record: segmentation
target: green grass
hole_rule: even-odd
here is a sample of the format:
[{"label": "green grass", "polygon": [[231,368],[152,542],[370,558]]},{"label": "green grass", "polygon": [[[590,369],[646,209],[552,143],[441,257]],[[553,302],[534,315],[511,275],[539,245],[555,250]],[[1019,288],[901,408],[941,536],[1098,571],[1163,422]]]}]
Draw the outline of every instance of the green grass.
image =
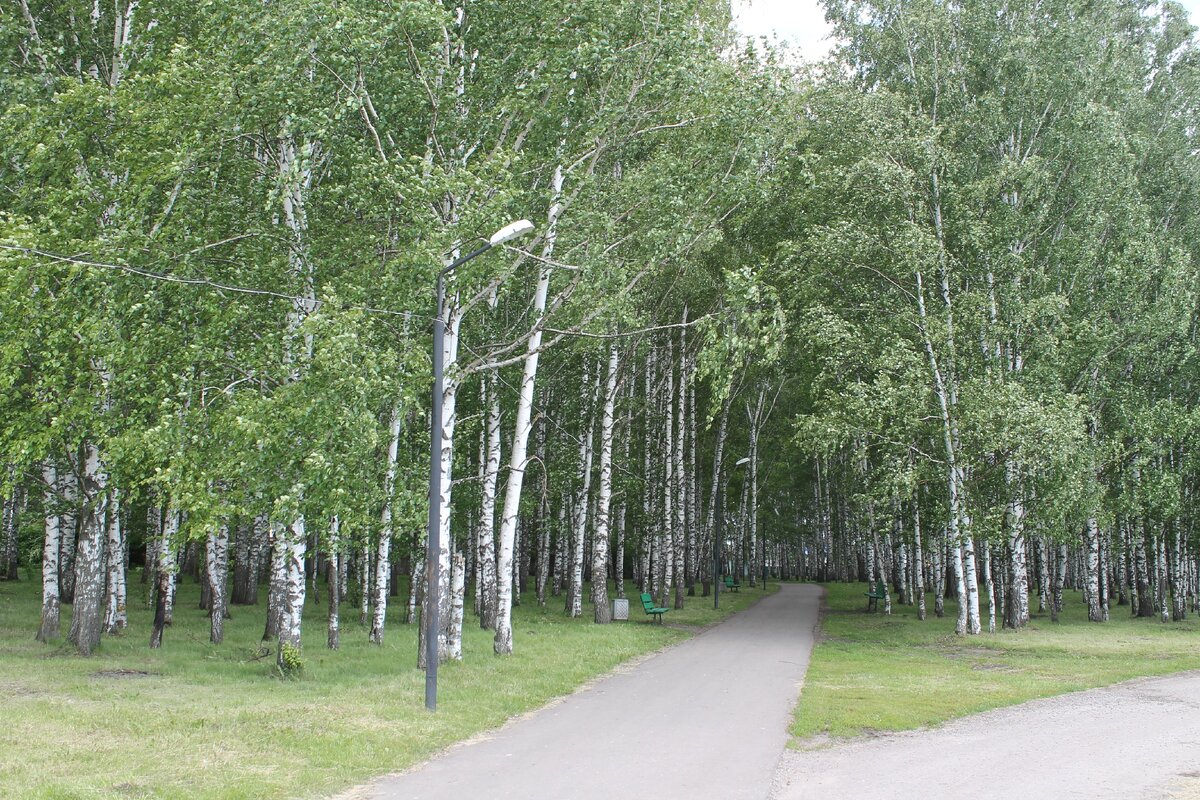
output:
[{"label": "green grass", "polygon": [[956,606],[947,601],[945,618],[934,618],[930,600],[927,620],[917,621],[915,608],[893,604],[893,615],[864,614],[866,584],[827,584],[828,611],[823,618],[822,636],[814,652],[792,728],[793,735],[802,739],[824,734],[841,737],[933,725],[960,716],[1038,698],[1111,684],[1127,679],[1200,668],[1200,623],[1194,615],[1184,622],[1163,624],[1155,620],[1130,618],[1128,607],[1113,606],[1109,623],[1089,623],[1079,593],[1067,592],[1059,623],[1050,622],[1049,614],[1035,614],[1027,629],[959,638],[954,633]]},{"label": "green grass", "polygon": [[[439,669],[439,711],[431,716],[423,707],[424,673],[416,669],[416,629],[400,624],[403,603],[392,597],[384,646],[369,646],[354,609],[344,609],[341,651],[324,649],[326,608],[310,602],[306,610],[303,675],[288,681],[275,676],[272,658],[255,660],[265,612],[264,607],[233,607],[221,647],[208,644],[208,619],[198,608],[198,587],[188,578],[181,587],[174,621],[159,652],[147,649],[151,613],[136,601],[131,604],[129,632],[119,637],[106,637],[97,656],[80,659],[66,645],[43,645],[34,640],[40,609],[40,582],[26,576],[18,583],[0,585],[0,796],[30,798],[255,798],[324,796],[378,775],[406,768],[447,746],[568,693],[621,662],[687,638],[691,630],[648,622],[634,603],[630,622],[595,627],[589,605],[580,619],[570,620],[562,612],[563,597],[550,598],[542,610],[530,594],[514,614],[515,655],[495,658],[490,632],[480,630],[468,607],[462,661]],[[762,592],[722,593],[721,612],[714,612],[709,598],[690,598],[685,609],[668,613],[669,623],[703,627],[751,604]],[[136,599],[144,591],[134,572],[129,589]],[[62,631],[69,630],[70,608],[63,607]],[[145,672],[149,675],[118,675],[121,670]]]}]

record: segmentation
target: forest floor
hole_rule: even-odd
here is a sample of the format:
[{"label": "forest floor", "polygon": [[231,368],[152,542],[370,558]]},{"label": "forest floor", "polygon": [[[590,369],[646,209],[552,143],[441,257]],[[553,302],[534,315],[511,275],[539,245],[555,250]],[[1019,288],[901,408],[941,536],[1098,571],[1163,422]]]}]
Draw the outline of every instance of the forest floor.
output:
[{"label": "forest floor", "polygon": [[[80,659],[66,644],[44,645],[34,640],[40,612],[40,580],[25,572],[17,583],[0,582],[0,798],[320,798],[388,772],[404,769],[447,747],[570,693],[618,664],[676,643],[762,598],[759,590],[721,595],[721,611],[713,611],[711,598],[688,598],[685,609],[669,612],[670,625],[653,624],[633,607],[630,622],[594,626],[587,585],[583,617],[572,620],[563,615],[563,596],[549,598],[547,608],[539,608],[530,593],[514,611],[515,655],[500,660],[492,655],[492,637],[468,611],[464,636],[464,662],[445,665],[439,672],[439,711],[433,716],[423,708],[424,673],[415,668],[416,628],[402,623],[404,600],[392,597],[384,645],[371,646],[354,608],[343,603],[342,648],[336,652],[325,649],[325,606],[310,599],[305,611],[304,674],[285,681],[274,672],[273,658],[259,656],[265,609],[265,589],[257,607],[233,607],[222,646],[208,643],[208,618],[198,607],[198,586],[190,578],[182,581],[174,618],[161,650],[148,650],[150,613],[142,599],[146,587],[130,574],[130,627],[124,635],[105,638],[97,655]],[[70,606],[63,606],[62,631],[70,629]]]},{"label": "forest floor", "polygon": [[954,718],[1035,699],[1104,686],[1138,677],[1163,675],[1200,668],[1200,617],[1191,613],[1186,621],[1165,623],[1150,618],[1131,618],[1129,606],[1113,606],[1107,623],[1090,623],[1079,592],[1065,592],[1065,608],[1058,623],[1051,622],[1049,613],[1035,613],[1024,631],[1000,630],[971,637],[955,636],[956,604],[947,600],[944,618],[934,617],[932,599],[927,597],[928,617],[919,622],[915,608],[894,603],[892,615],[866,614],[866,584],[829,584],[820,637],[805,682],[803,701],[797,706],[792,730],[797,748],[820,746],[839,739],[935,725]]},{"label": "forest floor", "polygon": [[[675,798],[712,797],[724,800],[763,800],[787,741],[787,723],[812,648],[821,595],[819,586],[786,584],[753,607],[679,645],[619,669],[577,693],[478,740],[452,749],[406,774],[388,777],[347,795],[344,800],[439,800],[443,798],[570,798],[574,800],[608,800],[615,797]],[[739,596],[762,596],[745,586]]]}]

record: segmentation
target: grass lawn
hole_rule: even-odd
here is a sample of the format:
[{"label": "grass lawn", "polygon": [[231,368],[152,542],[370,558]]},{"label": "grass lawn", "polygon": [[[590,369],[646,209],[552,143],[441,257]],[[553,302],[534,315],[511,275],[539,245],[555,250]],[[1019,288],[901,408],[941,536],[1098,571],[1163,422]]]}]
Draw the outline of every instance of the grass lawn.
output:
[{"label": "grass lawn", "polygon": [[802,747],[805,739],[823,734],[841,737],[933,725],[955,717],[1038,698],[1115,683],[1127,679],[1200,668],[1200,621],[1193,615],[1183,622],[1164,624],[1156,620],[1130,618],[1128,607],[1111,607],[1109,623],[1088,623],[1080,593],[1066,592],[1065,609],[1058,623],[1052,623],[1048,614],[1035,614],[1027,629],[959,638],[954,633],[956,606],[947,601],[945,618],[934,618],[930,599],[927,620],[917,621],[915,607],[893,605],[893,615],[866,614],[866,584],[827,584],[827,611],[823,619],[822,634],[811,661],[792,728]]},{"label": "grass lawn", "polygon": [[[377,775],[403,769],[447,746],[568,693],[623,661],[685,639],[690,630],[651,623],[633,602],[630,621],[595,627],[589,604],[579,620],[564,617],[561,597],[549,598],[547,609],[538,608],[531,593],[514,612],[515,655],[501,659],[492,654],[492,633],[480,630],[468,607],[464,638],[464,660],[439,669],[439,711],[433,716],[423,709],[424,673],[416,669],[416,629],[400,624],[404,603],[392,598],[384,646],[371,646],[354,610],[343,605],[342,650],[325,649],[325,606],[310,602],[305,612],[304,675],[285,681],[274,674],[272,658],[256,659],[266,607],[233,607],[221,647],[208,644],[208,618],[198,608],[198,585],[185,578],[161,651],[148,650],[151,614],[138,599],[144,596],[137,572],[130,575],[130,629],[123,637],[106,637],[97,656],[80,659],[65,645],[43,645],[34,640],[40,612],[40,582],[24,571],[20,582],[0,585],[0,796],[17,798],[268,798],[325,796]],[[711,598],[690,598],[685,609],[666,614],[669,623],[703,627],[761,598],[758,590],[721,595],[721,612],[713,612]],[[63,606],[62,631],[69,629],[71,608]]]}]

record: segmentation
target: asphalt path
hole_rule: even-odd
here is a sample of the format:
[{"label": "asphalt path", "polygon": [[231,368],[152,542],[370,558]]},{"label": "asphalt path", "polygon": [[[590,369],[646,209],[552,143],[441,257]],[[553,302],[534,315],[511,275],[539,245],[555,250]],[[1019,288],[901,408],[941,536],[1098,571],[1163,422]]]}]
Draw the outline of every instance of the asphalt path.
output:
[{"label": "asphalt path", "polygon": [[385,777],[355,791],[352,797],[394,800],[440,800],[444,798],[570,798],[574,800],[611,800],[615,797],[675,798],[711,796],[723,800],[762,800],[767,796],[787,741],[787,728],[811,652],[822,594],[818,586],[786,584],[750,608],[680,644],[605,677],[565,699],[511,723],[483,739],[454,747],[407,773]]},{"label": "asphalt path", "polygon": [[1200,796],[1200,671],[1159,678],[1139,679],[1112,686],[1044,699],[966,717],[935,728],[856,740],[835,746],[787,752],[780,761],[771,800],[895,798],[998,800],[1140,799]]}]

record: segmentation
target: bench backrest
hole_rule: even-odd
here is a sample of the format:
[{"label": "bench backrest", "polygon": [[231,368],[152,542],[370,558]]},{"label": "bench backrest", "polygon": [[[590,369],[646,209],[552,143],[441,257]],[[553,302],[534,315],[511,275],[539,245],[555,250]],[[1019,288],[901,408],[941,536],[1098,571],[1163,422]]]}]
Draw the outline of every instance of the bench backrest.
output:
[{"label": "bench backrest", "polygon": [[654,606],[651,595],[647,593],[641,593],[641,600],[644,608],[653,608]]}]

